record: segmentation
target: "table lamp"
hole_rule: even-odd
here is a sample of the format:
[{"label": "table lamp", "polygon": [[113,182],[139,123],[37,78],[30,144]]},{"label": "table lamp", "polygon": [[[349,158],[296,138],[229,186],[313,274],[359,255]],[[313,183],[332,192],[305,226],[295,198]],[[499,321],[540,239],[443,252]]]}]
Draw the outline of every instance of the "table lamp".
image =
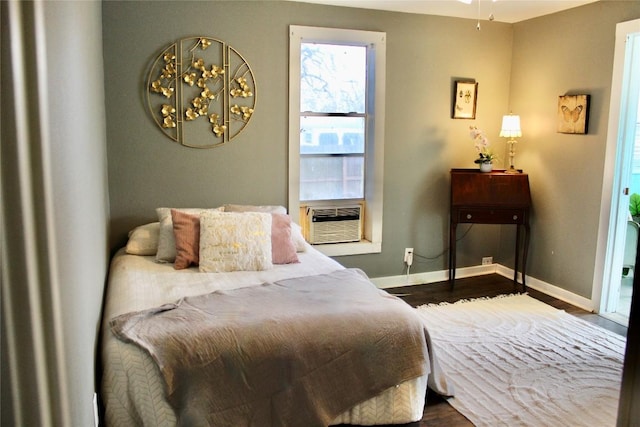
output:
[{"label": "table lamp", "polygon": [[513,138],[522,136],[520,125],[520,117],[517,115],[510,114],[503,116],[502,127],[499,136],[509,138],[506,143],[510,144],[509,154],[510,162],[510,168],[505,172],[510,173],[519,173],[519,171],[515,169],[514,163],[515,153],[515,149],[514,145],[517,141]]}]

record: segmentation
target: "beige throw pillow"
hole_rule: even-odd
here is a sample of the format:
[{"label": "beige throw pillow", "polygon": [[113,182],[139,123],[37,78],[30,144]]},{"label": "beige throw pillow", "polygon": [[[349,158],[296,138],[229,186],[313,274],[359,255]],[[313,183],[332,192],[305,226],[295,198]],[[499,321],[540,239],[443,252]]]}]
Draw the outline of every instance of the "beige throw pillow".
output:
[{"label": "beige throw pillow", "polygon": [[129,232],[129,238],[126,247],[126,253],[134,255],[155,255],[158,249],[159,229],[159,222],[155,222],[136,227],[136,228]]},{"label": "beige throw pillow", "polygon": [[240,213],[229,213],[207,211],[200,215],[200,242],[199,269],[203,272],[259,271],[272,268],[271,235],[271,214],[254,212]]},{"label": "beige throw pillow", "polygon": [[288,212],[284,206],[274,205],[251,205],[229,204],[224,204],[224,212],[251,212],[274,213],[285,214]]}]

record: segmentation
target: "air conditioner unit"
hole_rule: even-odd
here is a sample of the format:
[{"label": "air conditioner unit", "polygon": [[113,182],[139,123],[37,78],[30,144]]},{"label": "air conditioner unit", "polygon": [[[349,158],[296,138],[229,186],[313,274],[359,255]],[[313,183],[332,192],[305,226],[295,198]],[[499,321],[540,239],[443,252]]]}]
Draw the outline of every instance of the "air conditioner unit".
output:
[{"label": "air conditioner unit", "polygon": [[308,239],[309,243],[314,244],[337,243],[361,241],[362,231],[361,221],[362,217],[361,205],[337,207],[307,207]]}]

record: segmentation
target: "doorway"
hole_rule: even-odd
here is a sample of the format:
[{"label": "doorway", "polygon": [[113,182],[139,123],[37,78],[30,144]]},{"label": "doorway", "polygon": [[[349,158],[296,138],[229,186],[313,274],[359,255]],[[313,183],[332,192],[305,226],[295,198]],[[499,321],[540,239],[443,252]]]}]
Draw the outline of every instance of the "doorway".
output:
[{"label": "doorway", "polygon": [[598,252],[596,260],[596,272],[594,276],[593,299],[600,314],[626,326],[628,322],[633,277],[636,273],[635,262],[635,250],[637,245],[640,216],[633,219],[629,201],[638,199],[640,204],[640,124],[639,108],[640,96],[640,19],[617,24],[609,120],[603,188],[600,226],[598,236]]}]

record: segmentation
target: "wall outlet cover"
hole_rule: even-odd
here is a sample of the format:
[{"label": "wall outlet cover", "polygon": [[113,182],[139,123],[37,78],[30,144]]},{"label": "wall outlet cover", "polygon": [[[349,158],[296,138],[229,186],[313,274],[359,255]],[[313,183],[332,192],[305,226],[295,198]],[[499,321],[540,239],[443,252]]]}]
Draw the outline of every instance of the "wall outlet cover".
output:
[{"label": "wall outlet cover", "polygon": [[405,248],[404,259],[403,259],[406,264],[408,261],[412,261],[413,255],[413,248]]}]

